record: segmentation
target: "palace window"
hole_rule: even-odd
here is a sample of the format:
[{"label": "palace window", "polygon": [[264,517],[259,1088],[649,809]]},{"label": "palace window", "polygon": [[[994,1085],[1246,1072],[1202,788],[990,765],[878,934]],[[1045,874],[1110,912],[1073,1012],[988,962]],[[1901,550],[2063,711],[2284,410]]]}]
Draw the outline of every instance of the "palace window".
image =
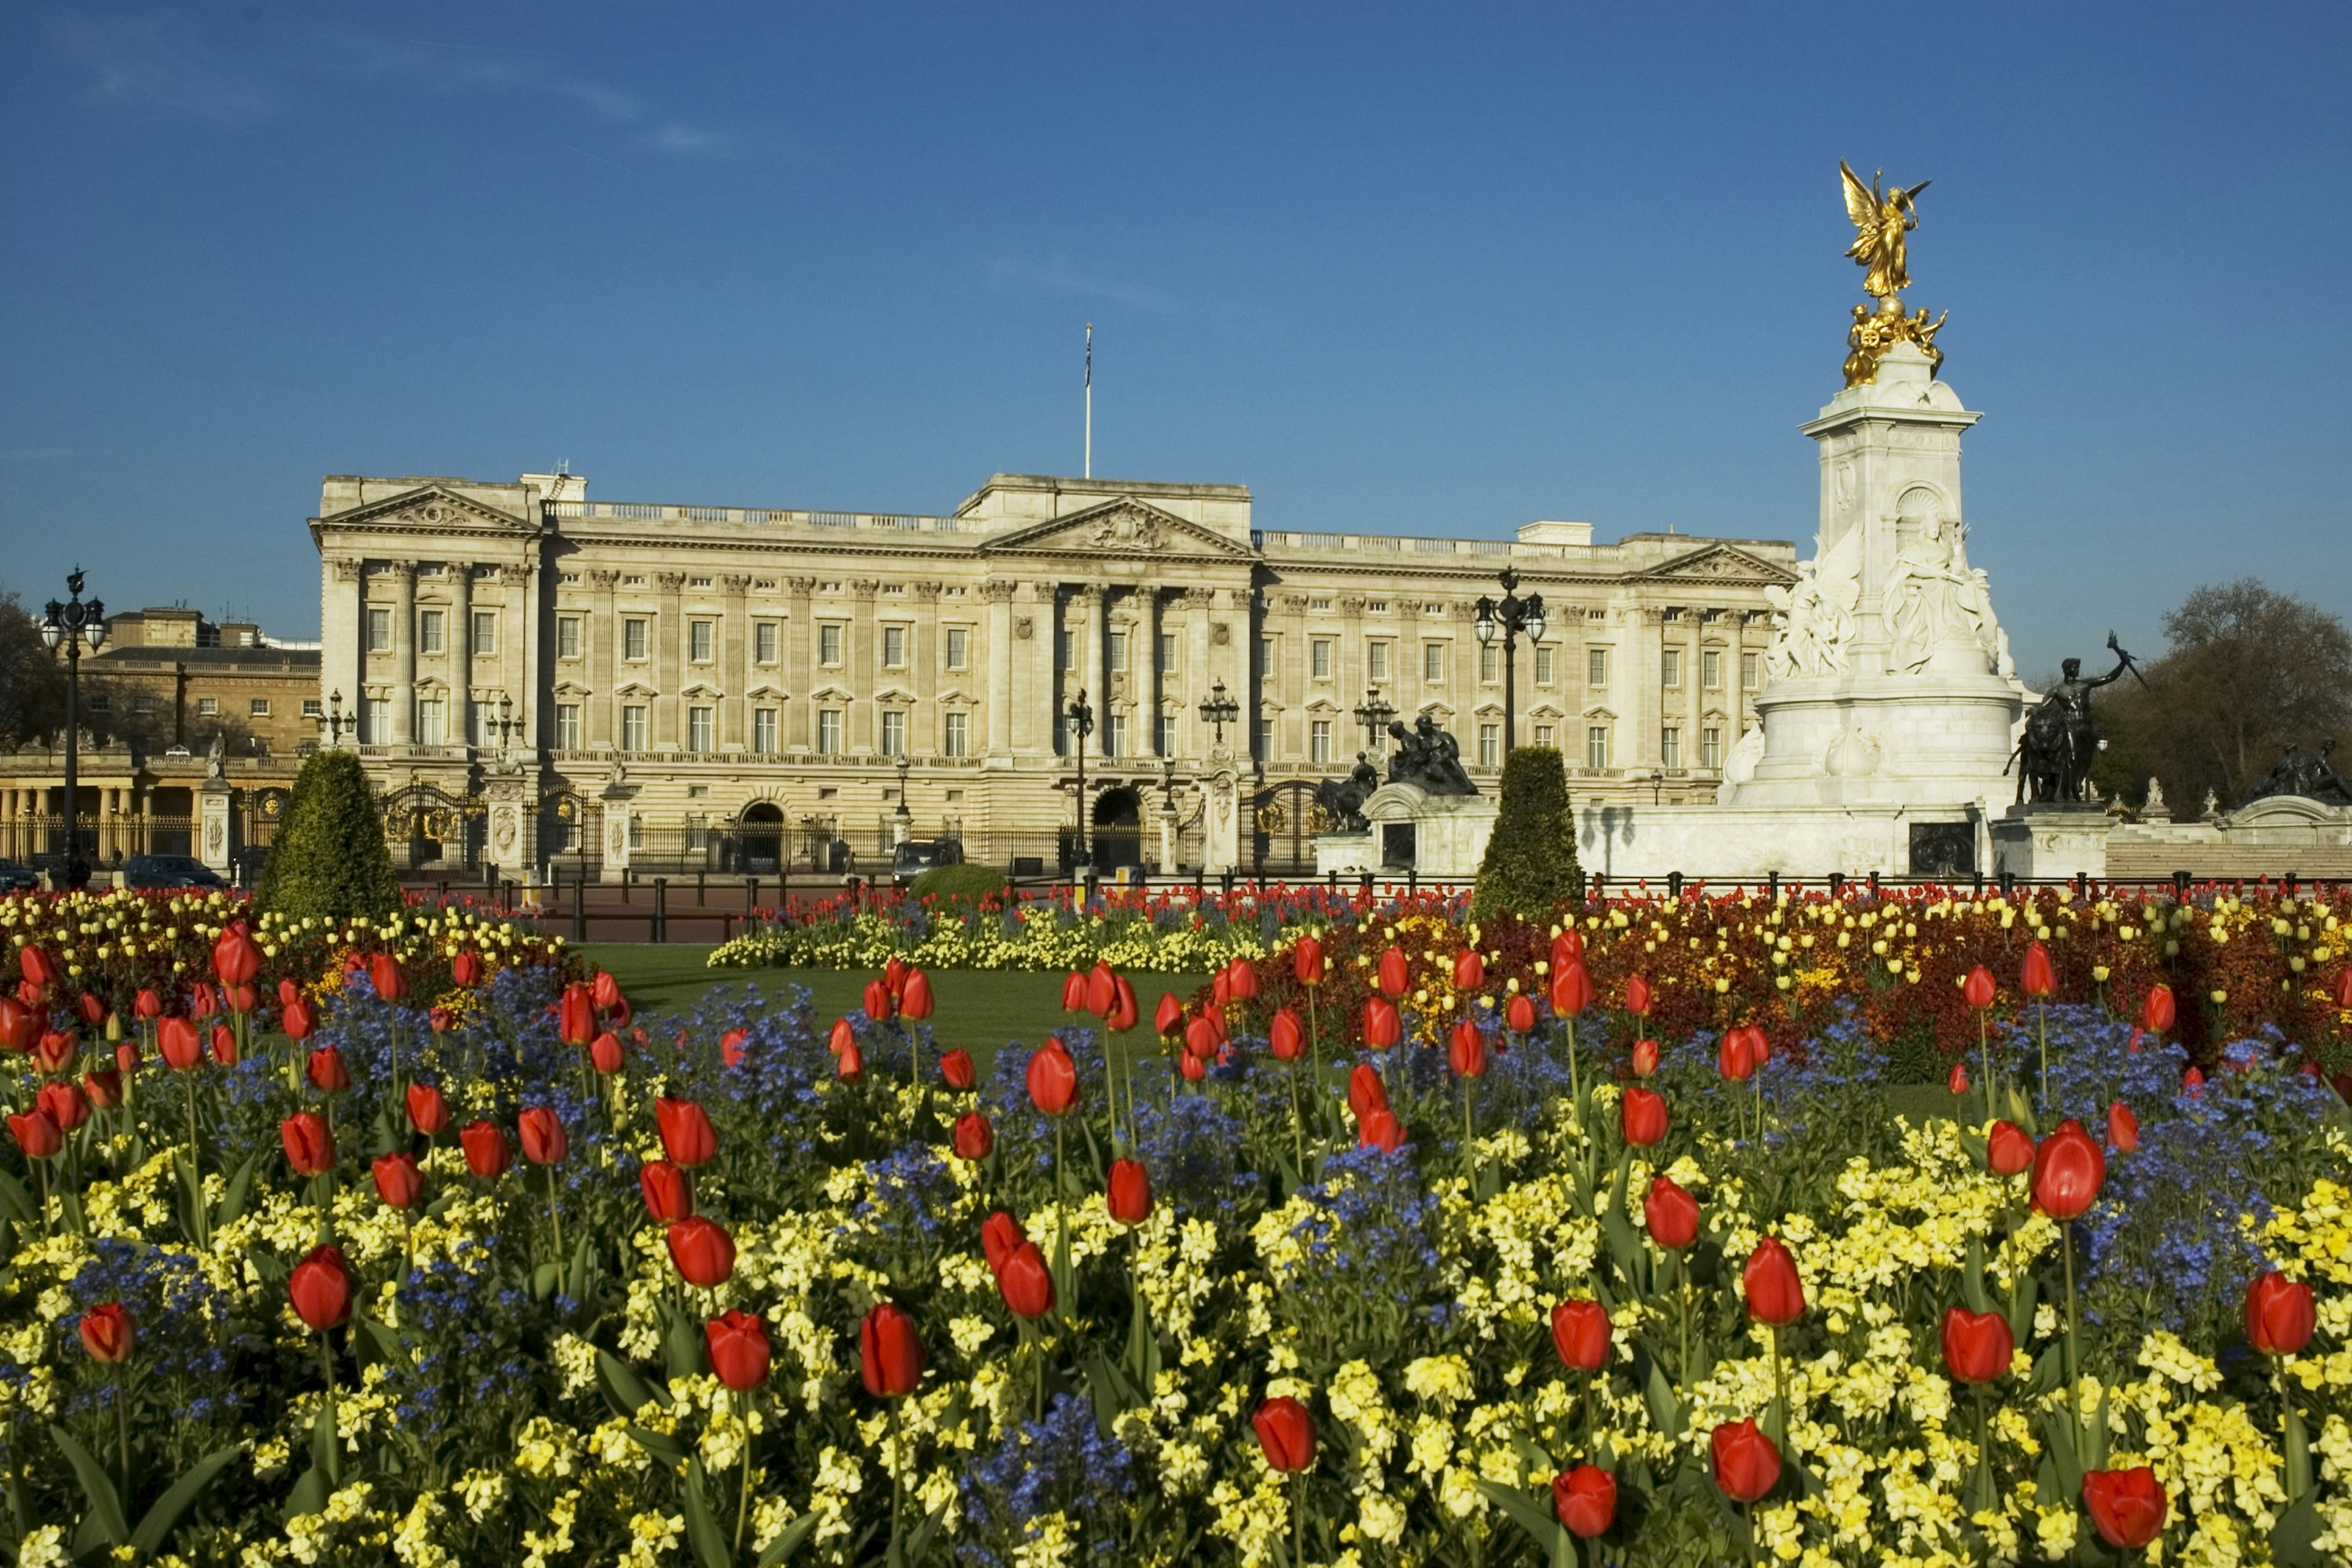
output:
[{"label": "palace window", "polygon": [[386,698],[368,697],[362,699],[360,705],[360,740],[365,743],[386,744],[390,740],[390,701]]},{"label": "palace window", "polygon": [[843,659],[843,626],[837,623],[826,623],[819,626],[819,664],[828,666],[839,666]]},{"label": "palace window", "polygon": [[881,713],[881,747],[883,755],[895,757],[904,754],[906,750],[906,714],[903,710],[888,709]]},{"label": "palace window", "polygon": [[1744,689],[1755,689],[1759,684],[1759,658],[1757,654],[1750,652],[1741,654],[1741,684]]},{"label": "palace window", "polygon": [[1600,689],[1608,685],[1609,665],[1609,652],[1606,648],[1593,647],[1588,649],[1588,685]]},{"label": "palace window", "polygon": [[1669,769],[1681,767],[1680,742],[1680,730],[1676,727],[1669,726],[1663,729],[1661,739],[1661,759],[1663,766]]},{"label": "palace window", "polygon": [[445,743],[445,706],[442,699],[435,697],[419,700],[417,704],[418,741],[421,744],[436,746]]},{"label": "palace window", "polygon": [[200,697],[197,701],[197,711],[200,716],[215,716],[218,712],[218,700],[212,697]]},{"label": "palace window", "polygon": [[1667,688],[1676,688],[1682,684],[1682,660],[1680,649],[1668,648],[1662,651],[1661,672],[1661,683]]},{"label": "palace window", "polygon": [[1333,600],[1328,597],[1311,597],[1307,607],[1312,611],[1329,611],[1333,606]]},{"label": "palace window", "polygon": [[961,758],[969,755],[969,719],[966,713],[960,711],[950,711],[943,716],[942,740],[942,753],[950,758]]},{"label": "palace window", "polygon": [[301,717],[314,719],[323,715],[323,706],[320,699],[303,699],[301,702]]},{"label": "palace window", "polygon": [[1536,725],[1535,730],[1535,745],[1545,748],[1550,748],[1554,745],[1555,728],[1550,725]]},{"label": "palace window", "polygon": [[471,616],[471,633],[472,651],[475,656],[488,656],[497,654],[497,613],[492,611],[474,611]]},{"label": "palace window", "polygon": [[582,653],[582,618],[574,614],[557,616],[556,651],[558,658],[578,658]]},{"label": "palace window", "polygon": [[1389,644],[1384,641],[1374,641],[1367,644],[1367,679],[1375,683],[1388,679],[1389,656]]},{"label": "palace window", "polygon": [[950,627],[945,632],[945,667],[952,670],[961,670],[968,667],[968,630],[962,627]]},{"label": "palace window", "polygon": [[1328,720],[1315,720],[1310,724],[1310,761],[1318,763],[1327,763],[1331,761],[1332,742],[1332,721]]},{"label": "palace window", "polygon": [[710,576],[690,576],[688,585],[691,588],[708,589],[713,585],[713,581]]},{"label": "palace window", "polygon": [[1424,644],[1424,681],[1431,683],[1443,683],[1445,679],[1445,659],[1446,645],[1441,642],[1429,642]]},{"label": "palace window", "polygon": [[837,708],[821,708],[816,710],[816,748],[818,756],[835,757],[841,755],[841,710]]},{"label": "palace window", "polygon": [[1499,680],[1501,649],[1493,644],[1489,643],[1480,646],[1480,681],[1490,684]]},{"label": "palace window", "polygon": [[625,660],[643,661],[647,658],[648,639],[648,621],[641,617],[629,617],[623,621],[623,656]]},{"label": "palace window", "polygon": [[644,817],[634,813],[629,816],[627,827],[628,846],[632,851],[641,850],[645,846]]},{"label": "palace window", "polygon": [[555,744],[559,751],[576,751],[581,745],[580,724],[581,706],[576,703],[557,703],[555,710]]},{"label": "palace window", "polygon": [[622,586],[646,586],[646,579],[645,575],[638,574],[632,574],[622,576]]},{"label": "palace window", "polygon": [[1478,735],[1479,759],[1482,765],[1492,767],[1499,764],[1501,746],[1499,723],[1481,723]]},{"label": "palace window", "polygon": [[1272,760],[1274,756],[1275,740],[1275,720],[1271,717],[1260,717],[1255,721],[1257,754],[1258,760]]},{"label": "palace window", "polygon": [[714,622],[705,619],[698,619],[689,622],[689,659],[694,662],[709,662],[713,659],[714,637]]},{"label": "palace window", "polygon": [[1163,631],[1157,634],[1157,666],[1161,673],[1170,673],[1175,669],[1178,657],[1178,638],[1175,633]]},{"label": "palace window", "polygon": [[1721,675],[1722,656],[1718,650],[1708,649],[1702,652],[1701,660],[1702,687],[1708,689],[1717,689],[1722,685]]},{"label": "palace window", "polygon": [[1553,679],[1553,648],[1538,645],[1535,649],[1534,669],[1536,682],[1540,685],[1549,685]]},{"label": "palace window", "polygon": [[156,700],[152,695],[145,693],[134,694],[132,702],[133,711],[140,714],[152,714],[156,710]]},{"label": "palace window", "polygon": [[1258,640],[1258,672],[1261,679],[1272,679],[1276,672],[1277,647],[1276,637],[1263,634]]},{"label": "palace window", "polygon": [[1103,754],[1107,757],[1120,757],[1128,754],[1126,730],[1127,720],[1125,715],[1114,713],[1107,716],[1103,734]]},{"label": "palace window", "polygon": [[1173,756],[1176,745],[1176,721],[1173,715],[1160,714],[1156,719],[1157,747],[1158,754],[1164,757]]},{"label": "palace window", "polygon": [[1604,726],[1592,726],[1588,728],[1587,766],[1593,769],[1604,769],[1609,767],[1610,741],[1608,729]]},{"label": "palace window", "polygon": [[697,704],[688,708],[688,752],[697,753],[707,753],[714,749],[714,708]]},{"label": "palace window", "polygon": [[621,716],[621,750],[631,752],[641,752],[647,749],[647,708],[640,703],[623,706]]},{"label": "palace window", "polygon": [[366,613],[366,628],[367,648],[370,653],[389,652],[392,647],[392,612],[387,608],[370,608]]},{"label": "palace window", "polygon": [[423,610],[419,616],[419,650],[428,654],[437,654],[443,652],[444,623],[444,613],[438,610]]},{"label": "palace window", "polygon": [[1701,750],[1701,766],[1710,770],[1718,769],[1721,764],[1721,731],[1718,728],[1710,727],[1702,729]]},{"label": "palace window", "polygon": [[249,700],[248,712],[251,717],[268,717],[271,711],[271,703],[268,698],[254,698]]},{"label": "palace window", "polygon": [[1107,634],[1108,668],[1117,671],[1125,671],[1128,668],[1128,651],[1129,637],[1125,631],[1112,630]]},{"label": "palace window", "polygon": [[753,710],[753,752],[759,755],[774,755],[777,750],[777,724],[778,710],[763,707]]},{"label": "palace window", "polygon": [[1310,649],[1312,678],[1318,680],[1328,680],[1332,678],[1333,658],[1333,639],[1318,637],[1311,639]]},{"label": "palace window", "polygon": [[882,662],[885,668],[896,668],[904,667],[906,659],[907,628],[901,626],[886,626],[882,630]]},{"label": "palace window", "polygon": [[756,624],[754,630],[755,662],[765,665],[777,663],[779,645],[779,625],[772,621],[763,621]]},{"label": "palace window", "polygon": [[1076,666],[1076,640],[1069,629],[1066,627],[1057,627],[1055,631],[1055,660],[1058,668],[1065,672],[1075,672]]}]

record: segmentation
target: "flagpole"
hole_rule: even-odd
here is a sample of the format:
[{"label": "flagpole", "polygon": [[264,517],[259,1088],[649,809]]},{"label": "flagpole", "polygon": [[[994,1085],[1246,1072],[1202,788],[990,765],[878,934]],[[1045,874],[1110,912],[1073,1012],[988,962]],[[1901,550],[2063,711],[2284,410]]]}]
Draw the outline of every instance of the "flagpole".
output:
[{"label": "flagpole", "polygon": [[1092,419],[1091,387],[1091,347],[1092,327],[1089,321],[1086,327],[1085,377],[1085,423],[1084,477],[1091,479],[1091,439]]}]

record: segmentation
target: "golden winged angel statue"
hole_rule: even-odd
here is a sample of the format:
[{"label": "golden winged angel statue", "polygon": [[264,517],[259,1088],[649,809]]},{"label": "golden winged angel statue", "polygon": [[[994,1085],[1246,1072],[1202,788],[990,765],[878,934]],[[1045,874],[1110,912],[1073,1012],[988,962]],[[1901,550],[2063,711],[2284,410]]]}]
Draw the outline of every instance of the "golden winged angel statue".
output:
[{"label": "golden winged angel statue", "polygon": [[1879,173],[1866,188],[1849,165],[1840,161],[1847,215],[1857,229],[1857,239],[1845,254],[1867,269],[1864,285],[1867,293],[1881,298],[1895,295],[1910,284],[1906,261],[1906,232],[1918,226],[1913,198],[1931,182],[1925,181],[1908,189],[1896,186],[1879,191]]}]

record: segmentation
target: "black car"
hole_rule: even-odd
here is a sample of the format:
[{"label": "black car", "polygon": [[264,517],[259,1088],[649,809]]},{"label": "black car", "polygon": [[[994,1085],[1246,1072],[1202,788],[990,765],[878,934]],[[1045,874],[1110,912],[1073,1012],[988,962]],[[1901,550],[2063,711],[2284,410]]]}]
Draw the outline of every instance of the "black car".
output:
[{"label": "black car", "polygon": [[224,889],[230,884],[194,856],[146,855],[131,857],[124,868],[124,886],[133,889]]},{"label": "black car", "polygon": [[28,868],[13,860],[0,859],[0,894],[31,891],[37,889],[39,882],[37,875]]},{"label": "black car", "polygon": [[963,858],[961,843],[959,839],[946,838],[932,841],[910,840],[898,844],[893,853],[892,870],[894,886],[908,886],[924,871],[939,866],[961,864]]}]

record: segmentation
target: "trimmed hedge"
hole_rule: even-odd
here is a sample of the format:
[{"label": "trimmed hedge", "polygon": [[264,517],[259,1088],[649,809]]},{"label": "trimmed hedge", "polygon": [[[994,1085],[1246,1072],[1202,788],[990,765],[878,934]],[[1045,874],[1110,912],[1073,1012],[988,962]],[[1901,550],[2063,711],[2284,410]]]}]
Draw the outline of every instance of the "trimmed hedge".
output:
[{"label": "trimmed hedge", "polygon": [[402,896],[372,789],[355,753],[324,749],[307,760],[293,788],[285,817],[256,891],[257,908],[294,918],[311,916],[340,920],[357,915],[385,917],[401,907]]},{"label": "trimmed hedge", "polygon": [[1576,831],[1562,755],[1549,746],[1515,747],[1505,760],[1499,816],[1478,874],[1472,907],[1474,916],[1481,919],[1508,911],[1540,922],[1562,901],[1580,904],[1585,889],[1577,854]]},{"label": "trimmed hedge", "polygon": [[911,897],[976,898],[1003,892],[1006,884],[1003,873],[992,865],[974,861],[944,866],[935,866],[919,874],[909,886]]}]

